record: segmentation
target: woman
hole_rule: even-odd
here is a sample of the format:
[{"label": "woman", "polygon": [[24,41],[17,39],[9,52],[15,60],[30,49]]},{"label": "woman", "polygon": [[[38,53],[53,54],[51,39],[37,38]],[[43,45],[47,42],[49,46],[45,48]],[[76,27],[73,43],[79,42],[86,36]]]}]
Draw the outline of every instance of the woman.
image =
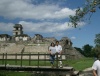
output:
[{"label": "woman", "polygon": [[50,46],[48,51],[50,55],[50,62],[53,69],[54,66],[55,55],[56,51],[55,44],[52,42]]}]

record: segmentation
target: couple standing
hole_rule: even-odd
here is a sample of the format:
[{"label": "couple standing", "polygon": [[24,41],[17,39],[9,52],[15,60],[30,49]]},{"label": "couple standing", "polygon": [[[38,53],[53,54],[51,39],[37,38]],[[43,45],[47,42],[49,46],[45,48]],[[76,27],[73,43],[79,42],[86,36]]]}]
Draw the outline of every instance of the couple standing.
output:
[{"label": "couple standing", "polygon": [[[48,51],[50,55],[50,62],[52,67],[54,67],[54,61],[56,57],[55,55],[58,54],[58,59],[61,59],[62,50],[62,46],[60,44],[59,46],[59,41],[56,41],[56,44],[55,44],[52,42],[50,46]],[[62,68],[63,66],[62,65],[62,61],[59,61],[59,67]]]}]

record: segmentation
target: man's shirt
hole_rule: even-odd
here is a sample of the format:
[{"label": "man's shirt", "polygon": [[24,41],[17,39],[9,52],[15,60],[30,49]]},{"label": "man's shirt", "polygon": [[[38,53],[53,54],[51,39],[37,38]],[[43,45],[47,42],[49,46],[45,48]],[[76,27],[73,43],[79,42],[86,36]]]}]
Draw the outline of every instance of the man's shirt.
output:
[{"label": "man's shirt", "polygon": [[93,64],[92,69],[96,70],[97,72],[97,76],[100,76],[100,61],[98,60],[96,60]]},{"label": "man's shirt", "polygon": [[60,45],[57,46],[56,44],[55,49],[56,47],[56,52],[58,52],[58,53],[62,51],[62,46]]}]

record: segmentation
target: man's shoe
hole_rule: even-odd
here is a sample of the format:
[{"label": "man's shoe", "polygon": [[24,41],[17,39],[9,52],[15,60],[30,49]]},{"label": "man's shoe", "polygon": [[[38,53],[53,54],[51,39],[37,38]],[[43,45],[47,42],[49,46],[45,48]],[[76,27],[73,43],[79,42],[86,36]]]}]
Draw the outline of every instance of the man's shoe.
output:
[{"label": "man's shoe", "polygon": [[59,68],[63,68],[63,66],[59,66]]},{"label": "man's shoe", "polygon": [[51,68],[54,68],[54,66],[55,65],[51,64]]},{"label": "man's shoe", "polygon": [[60,64],[59,68],[63,68],[63,66],[64,65]]}]

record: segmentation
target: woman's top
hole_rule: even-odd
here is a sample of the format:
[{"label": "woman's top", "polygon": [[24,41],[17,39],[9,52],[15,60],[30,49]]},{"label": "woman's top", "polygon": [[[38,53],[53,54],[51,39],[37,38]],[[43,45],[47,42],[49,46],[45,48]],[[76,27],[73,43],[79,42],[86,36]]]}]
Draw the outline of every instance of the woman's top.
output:
[{"label": "woman's top", "polygon": [[51,46],[50,45],[49,49],[51,52],[51,54],[55,54],[56,52],[56,48]]}]

